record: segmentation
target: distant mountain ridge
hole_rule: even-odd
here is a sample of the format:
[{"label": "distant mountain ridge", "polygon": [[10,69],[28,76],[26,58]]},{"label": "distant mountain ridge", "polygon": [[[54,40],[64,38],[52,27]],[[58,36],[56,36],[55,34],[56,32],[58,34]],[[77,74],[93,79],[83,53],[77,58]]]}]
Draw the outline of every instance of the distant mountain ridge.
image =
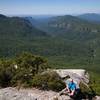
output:
[{"label": "distant mountain ridge", "polygon": [[84,14],[77,16],[79,18],[92,22],[100,23],[100,14],[92,13],[88,13]]},{"label": "distant mountain ridge", "polygon": [[80,18],[74,16],[68,15],[64,15],[66,16],[61,16],[53,17],[46,21],[42,22],[39,23],[41,24],[37,24],[36,27],[42,30],[43,31],[44,31],[50,34],[51,35],[56,36],[60,36],[60,37],[62,36],[67,38],[68,39],[77,39],[75,38],[80,39],[86,39],[84,40],[95,37],[95,35],[97,35],[100,31],[100,25],[95,23],[89,22]]},{"label": "distant mountain ridge", "polygon": [[9,35],[17,37],[16,36],[22,37],[21,36],[25,37],[24,36],[28,37],[26,36],[31,36],[29,37],[33,36],[37,36],[41,35],[39,36],[46,35],[46,33],[41,31],[38,29],[37,29],[33,26],[32,25],[29,21],[19,17],[7,17],[3,15],[0,15],[0,34],[1,36],[5,35],[3,36],[8,35],[9,37]]},{"label": "distant mountain ridge", "polygon": [[16,54],[20,52],[28,51],[30,48],[31,52],[33,50],[34,52],[33,48],[31,51],[32,45],[31,47],[27,47],[30,46],[31,42],[32,39],[42,37],[47,37],[48,35],[44,32],[38,29],[34,26],[27,20],[23,18],[17,17],[8,17],[4,15],[0,15],[0,56],[1,56],[5,57],[4,56],[8,57]]},{"label": "distant mountain ridge", "polygon": [[0,14],[0,18],[8,18],[4,15]]}]

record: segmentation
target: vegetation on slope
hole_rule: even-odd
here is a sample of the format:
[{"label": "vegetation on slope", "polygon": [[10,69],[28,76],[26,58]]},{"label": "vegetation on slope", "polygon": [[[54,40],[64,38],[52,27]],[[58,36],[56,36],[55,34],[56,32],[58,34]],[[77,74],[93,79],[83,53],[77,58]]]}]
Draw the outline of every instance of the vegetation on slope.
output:
[{"label": "vegetation on slope", "polygon": [[50,34],[54,36],[59,36],[64,38],[64,37],[68,39],[75,40],[86,40],[91,39],[96,37],[100,31],[100,25],[98,24],[92,23],[81,19],[73,16],[67,15],[65,16],[63,16],[53,17],[46,21],[44,21],[37,25],[36,26],[42,30],[45,31]]},{"label": "vegetation on slope", "polygon": [[[91,23],[88,22],[72,16],[69,16],[57,17],[49,19],[49,23],[45,22],[46,23],[42,24],[43,26],[39,25],[39,28],[43,29],[44,31],[49,32],[50,35],[49,36],[44,32],[40,31],[30,24],[30,22],[22,18],[14,17],[10,18],[2,15],[0,15],[0,57],[4,58],[7,57],[13,57],[17,55],[17,54],[21,54],[23,51],[27,51],[37,55],[41,55],[47,57],[48,61],[48,62],[52,67],[53,68],[84,68],[93,73],[98,77],[93,77],[95,81],[95,84],[98,84],[100,81],[97,81],[99,76],[100,76],[100,66],[100,45],[99,47],[100,39],[100,25],[95,24]],[[100,85],[97,85],[98,87],[97,91],[100,91],[99,86]],[[11,74],[10,78],[12,76]]]},{"label": "vegetation on slope", "polygon": [[20,88],[21,87],[37,87],[41,89],[49,89],[53,90],[58,91],[62,90],[65,86],[65,85],[58,74],[55,72],[49,72],[42,74],[42,72],[46,71],[49,67],[46,60],[43,57],[35,56],[29,53],[23,53],[22,55],[15,57],[17,58],[11,59],[1,59],[0,62],[0,87],[17,86]]},{"label": "vegetation on slope", "polygon": [[[40,89],[47,90],[60,91],[65,88],[65,84],[61,78],[56,72],[52,71],[47,71],[47,69],[51,67],[48,66],[47,60],[46,60],[42,57],[33,55],[29,53],[24,53],[21,55],[15,57],[17,58],[9,59],[1,59],[0,62],[0,87],[6,87],[13,86],[11,87],[15,86],[14,87],[16,86],[19,90],[22,87],[35,87]],[[82,97],[86,98],[86,96],[93,96],[96,91],[99,95],[99,91],[97,91],[98,89],[94,87],[93,80],[91,80],[90,87],[91,85],[91,89],[86,87],[84,84],[80,84],[81,92],[80,92]],[[90,90],[93,89],[93,91]],[[78,96],[80,96],[79,94]]]},{"label": "vegetation on slope", "polygon": [[26,37],[28,38],[31,37],[36,36],[40,35],[38,36],[46,35],[46,33],[39,30],[32,26],[30,22],[29,21],[22,18],[16,17],[8,17],[4,16],[4,18],[2,14],[0,17],[0,37],[1,35],[3,39],[3,37],[7,38],[5,37],[9,38],[7,37],[12,38],[10,37],[15,38],[16,36],[16,38],[20,37],[18,38],[22,37]]}]

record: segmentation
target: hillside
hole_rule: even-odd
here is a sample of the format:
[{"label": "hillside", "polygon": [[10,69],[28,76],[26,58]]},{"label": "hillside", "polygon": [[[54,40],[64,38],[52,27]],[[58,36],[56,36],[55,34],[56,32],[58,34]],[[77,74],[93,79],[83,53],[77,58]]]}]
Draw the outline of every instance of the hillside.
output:
[{"label": "hillside", "polygon": [[99,86],[100,81],[98,78],[100,75],[100,49],[100,25],[92,22],[92,23],[70,15],[54,17],[47,19],[40,20],[36,20],[31,18],[31,24],[27,18],[11,17],[7,17],[3,15],[0,15],[0,58],[4,58],[8,57],[10,58],[23,52],[30,52],[34,54],[35,55],[45,56],[47,58],[49,66],[53,68],[83,68],[90,72],[93,80],[92,79],[93,83],[95,79],[96,83],[96,88],[98,93],[100,91]]},{"label": "hillside", "polygon": [[87,14],[83,14],[76,17],[86,20],[90,22],[100,23],[100,14],[92,13],[85,13]]},{"label": "hillside", "polygon": [[[41,53],[47,56],[51,64],[58,67],[62,66],[65,68],[64,66],[66,66],[69,68],[71,68],[67,66],[72,66],[72,68],[76,68],[74,67],[80,68],[81,65],[82,69],[84,67],[90,70],[96,69],[94,70],[98,72],[99,67],[100,53],[99,54],[100,48],[99,44],[100,42],[100,25],[92,22],[89,22],[85,20],[69,15],[64,15],[66,16],[60,16],[54,17],[47,19],[39,21],[39,20],[35,20],[35,23],[34,25],[39,29],[46,32],[53,37],[50,38],[50,37],[40,41],[42,42],[40,43]],[[91,66],[89,65],[93,66],[91,68],[86,66]],[[31,19],[31,24],[32,22],[32,17]],[[42,52],[42,51],[46,51],[44,52]],[[94,67],[96,66],[97,68]],[[53,61],[52,59],[53,57]],[[37,24],[36,22],[37,21]]]},{"label": "hillside", "polygon": [[75,39],[82,40],[86,39],[85,40],[97,37],[98,33],[99,31],[100,33],[100,25],[93,23],[91,23],[76,17],[68,15],[64,16],[53,17],[46,21],[39,23],[41,24],[36,25],[37,27],[38,28],[54,36],[58,36],[67,38],[68,39],[72,39],[70,40]]},{"label": "hillside", "polygon": [[9,17],[2,15],[0,15],[0,56],[6,56],[6,57],[14,55],[18,53],[18,52],[27,51],[27,49],[30,49],[26,47],[28,46],[26,45],[30,45],[28,43],[29,39],[31,42],[31,39],[35,38],[44,37],[48,35],[46,33],[41,31],[33,26],[32,25],[28,20],[22,18],[16,17]]},{"label": "hillside", "polygon": [[[44,20],[44,18],[40,23],[38,19],[38,24],[34,18],[32,24],[30,24],[30,22],[24,18],[13,17],[11,18],[2,16],[3,18],[4,19],[0,21],[3,23],[0,23],[1,27],[0,34],[0,56],[3,57],[10,57],[20,53],[24,51],[31,52],[35,54],[44,56],[48,59],[50,64],[55,67],[60,68],[58,67],[63,66],[63,68],[67,67],[76,68],[74,67],[80,68],[80,65],[83,69],[84,67],[87,69],[91,70],[95,68],[96,65],[98,68],[98,69],[95,69],[95,71],[99,72],[99,66],[100,54],[99,52],[100,50],[99,44],[100,40],[100,33],[99,35],[100,29],[100,25],[93,23],[88,22],[73,16],[67,15],[65,16],[63,16],[53,17],[49,19]],[[86,67],[91,64],[94,67]],[[42,31],[39,31],[41,28]],[[49,36],[47,35],[47,34],[49,34]],[[95,66],[93,65],[94,63],[95,65]],[[32,22],[32,17],[31,20]]]},{"label": "hillside", "polygon": [[38,36],[39,35],[40,36],[45,35],[47,34],[37,29],[33,26],[31,24],[29,21],[22,18],[16,17],[7,17],[3,15],[0,15],[0,34],[1,36],[0,37],[4,35],[4,38],[6,34],[6,36],[10,36],[15,37],[13,36],[18,37],[28,37],[26,36],[32,37],[30,36],[34,37],[32,36]]}]

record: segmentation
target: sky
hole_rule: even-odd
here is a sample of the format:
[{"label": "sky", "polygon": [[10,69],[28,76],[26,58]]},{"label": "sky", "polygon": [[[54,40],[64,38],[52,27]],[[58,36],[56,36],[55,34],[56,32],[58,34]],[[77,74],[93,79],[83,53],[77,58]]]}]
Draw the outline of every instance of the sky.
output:
[{"label": "sky", "polygon": [[100,13],[100,0],[0,0],[0,14],[13,15],[58,15],[73,14],[91,13]]}]

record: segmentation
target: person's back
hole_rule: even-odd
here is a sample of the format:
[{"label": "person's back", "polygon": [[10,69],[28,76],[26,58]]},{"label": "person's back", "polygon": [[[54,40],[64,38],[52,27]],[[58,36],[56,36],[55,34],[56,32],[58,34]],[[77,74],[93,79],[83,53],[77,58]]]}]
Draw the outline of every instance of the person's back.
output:
[{"label": "person's back", "polygon": [[76,90],[76,84],[73,82],[69,82],[68,86],[69,90],[72,90],[70,91],[75,90]]}]

